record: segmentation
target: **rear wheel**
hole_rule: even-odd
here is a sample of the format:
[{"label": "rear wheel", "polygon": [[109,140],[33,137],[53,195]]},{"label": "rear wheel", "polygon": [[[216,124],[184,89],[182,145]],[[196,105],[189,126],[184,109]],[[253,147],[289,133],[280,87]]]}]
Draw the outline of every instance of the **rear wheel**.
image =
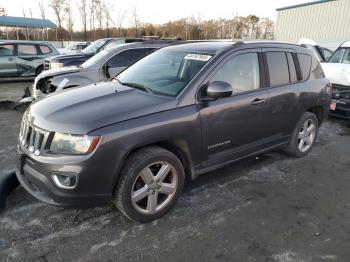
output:
[{"label": "rear wheel", "polygon": [[130,219],[141,222],[148,222],[156,219],[162,216],[169,211],[176,201],[182,191],[184,183],[184,173],[182,165],[179,159],[172,153],[160,147],[153,146],[139,150],[130,156],[123,169],[119,182],[115,191],[115,202],[118,209]]},{"label": "rear wheel", "polygon": [[297,124],[293,132],[292,136],[288,145],[285,151],[289,154],[296,157],[302,157],[306,155],[310,151],[314,144],[317,136],[318,130],[318,122],[317,118],[314,113],[309,112],[305,112],[300,119]]}]

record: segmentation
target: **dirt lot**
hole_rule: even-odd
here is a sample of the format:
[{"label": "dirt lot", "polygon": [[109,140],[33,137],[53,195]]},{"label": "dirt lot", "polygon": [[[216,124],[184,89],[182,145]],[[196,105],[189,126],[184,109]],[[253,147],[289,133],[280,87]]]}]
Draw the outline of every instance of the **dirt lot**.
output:
[{"label": "dirt lot", "polygon": [[[49,206],[34,199],[19,186],[8,198],[8,209],[0,215],[0,261],[186,261],[258,261],[273,262],[350,261],[350,130],[342,122],[333,120],[327,122],[321,127],[317,144],[311,153],[303,159],[290,158],[278,152],[263,155],[257,158],[204,175],[186,185],[185,191],[172,211],[164,217],[150,224],[140,224],[128,221],[112,206],[87,209],[66,209]],[[11,169],[14,163],[15,151],[15,142],[21,117],[21,112],[0,110],[0,169]]]},{"label": "dirt lot", "polygon": [[8,100],[9,101],[13,101],[18,102],[21,98],[24,92],[24,90],[27,86],[31,86],[33,82],[33,80],[27,80],[29,79],[18,82],[9,81],[5,82],[0,80],[0,102]]}]

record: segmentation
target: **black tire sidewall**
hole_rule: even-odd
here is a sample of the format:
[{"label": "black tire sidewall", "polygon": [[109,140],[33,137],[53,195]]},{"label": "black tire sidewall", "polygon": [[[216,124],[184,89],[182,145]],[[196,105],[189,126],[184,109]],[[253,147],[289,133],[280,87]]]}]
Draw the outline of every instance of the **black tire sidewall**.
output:
[{"label": "black tire sidewall", "polygon": [[[169,151],[169,154],[156,154],[151,157],[143,159],[144,160],[137,163],[132,166],[126,167],[125,174],[123,171],[124,182],[119,189],[119,193],[121,194],[121,199],[124,210],[129,217],[134,220],[141,222],[148,222],[156,219],[164,215],[170,210],[177,200],[182,191],[184,184],[184,173],[183,168],[180,161],[173,155]],[[175,194],[172,199],[167,206],[160,211],[154,214],[143,214],[137,211],[133,206],[131,199],[131,193],[134,182],[138,174],[147,166],[155,162],[160,162],[158,161],[162,161],[170,163],[174,167],[177,172],[178,176],[178,186]]]}]

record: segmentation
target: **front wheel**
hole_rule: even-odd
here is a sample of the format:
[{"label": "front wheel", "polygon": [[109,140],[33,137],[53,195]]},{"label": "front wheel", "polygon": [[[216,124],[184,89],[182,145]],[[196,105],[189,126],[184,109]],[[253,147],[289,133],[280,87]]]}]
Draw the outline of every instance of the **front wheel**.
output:
[{"label": "front wheel", "polygon": [[305,112],[299,120],[293,132],[292,136],[288,145],[285,151],[289,154],[296,157],[302,157],[306,155],[310,151],[314,144],[318,133],[318,120],[314,113],[309,112]]},{"label": "front wheel", "polygon": [[156,219],[168,212],[175,203],[182,191],[185,177],[182,165],[179,159],[173,154],[167,150],[160,147],[153,146],[138,150],[129,157],[123,169],[117,186],[114,194],[115,204],[120,211],[129,218],[135,221],[142,222],[148,222]]}]

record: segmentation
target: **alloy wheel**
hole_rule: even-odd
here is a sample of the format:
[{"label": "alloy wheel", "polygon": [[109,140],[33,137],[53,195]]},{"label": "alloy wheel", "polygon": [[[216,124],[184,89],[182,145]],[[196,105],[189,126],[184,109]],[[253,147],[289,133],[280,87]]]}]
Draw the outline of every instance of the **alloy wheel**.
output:
[{"label": "alloy wheel", "polygon": [[137,176],[134,182],[131,193],[131,198],[133,206],[138,212],[145,214],[152,214],[156,213],[161,210],[168,205],[174,196],[177,190],[178,184],[178,175],[175,168],[169,163],[161,161],[162,162],[156,162],[149,165],[140,172]]},{"label": "alloy wheel", "polygon": [[303,124],[300,129],[298,135],[298,147],[300,151],[304,153],[305,152],[309,150],[313,144],[316,137],[316,126],[315,122],[311,119],[307,119]]}]

